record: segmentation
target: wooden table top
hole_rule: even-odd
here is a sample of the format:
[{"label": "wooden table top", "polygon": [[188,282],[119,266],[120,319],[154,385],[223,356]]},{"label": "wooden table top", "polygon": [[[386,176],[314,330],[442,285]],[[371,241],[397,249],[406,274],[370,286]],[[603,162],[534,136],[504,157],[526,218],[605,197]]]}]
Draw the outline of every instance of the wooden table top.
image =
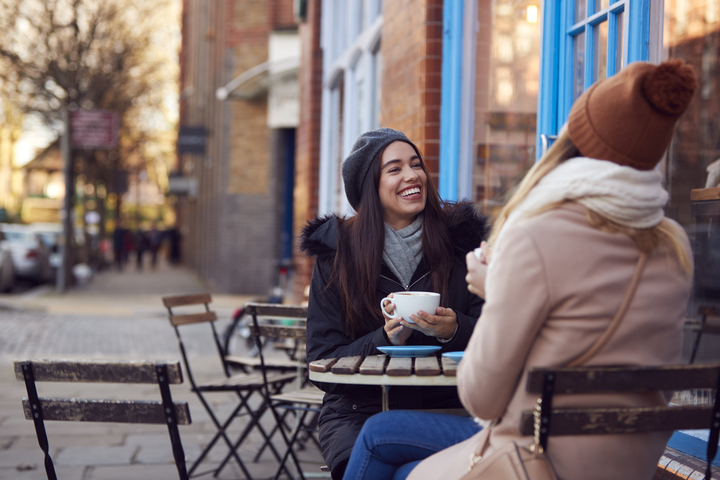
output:
[{"label": "wooden table top", "polygon": [[363,361],[361,356],[342,357],[335,359],[324,359],[309,363],[310,380],[332,383],[379,385],[425,385],[448,386],[457,384],[456,378],[457,362],[448,358],[432,356],[422,357],[391,357],[387,355],[375,355],[366,357]]}]

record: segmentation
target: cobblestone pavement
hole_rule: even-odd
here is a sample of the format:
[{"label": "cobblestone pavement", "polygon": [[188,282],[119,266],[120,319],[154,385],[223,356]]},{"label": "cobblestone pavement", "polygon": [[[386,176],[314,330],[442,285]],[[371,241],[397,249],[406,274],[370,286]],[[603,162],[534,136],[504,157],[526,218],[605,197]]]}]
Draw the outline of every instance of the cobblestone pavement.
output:
[{"label": "cobblestone pavement", "polygon": [[[24,419],[19,399],[26,396],[24,385],[14,379],[12,363],[14,359],[33,358],[51,358],[181,360],[177,340],[160,300],[161,295],[209,291],[185,270],[165,268],[153,273],[132,271],[103,273],[85,287],[60,295],[42,288],[21,296],[0,295],[0,479],[32,480],[46,478],[43,465],[43,455],[38,445],[32,422]],[[60,480],[167,479],[177,478],[166,427],[159,426],[55,422],[46,423],[51,453]],[[179,427],[186,455],[191,464],[214,434],[215,428],[198,399],[191,391],[185,374],[186,383],[172,387],[173,400],[189,402],[193,425]],[[41,396],[68,396],[92,398],[126,398],[159,400],[159,392],[155,386],[144,386],[40,383],[37,387]],[[184,327],[183,335],[197,379],[201,381],[223,374],[208,325],[190,325]],[[278,463],[266,450],[257,463],[252,460],[262,443],[257,431],[238,450],[254,478],[272,478]],[[251,297],[214,295],[213,302],[221,320],[217,322],[221,330],[227,324],[233,310]],[[210,395],[212,407],[221,419],[226,418],[237,403],[237,397],[227,394]],[[301,454],[305,472],[317,473],[323,462],[318,451],[310,447]],[[205,471],[218,464],[229,450],[219,443],[199,470]],[[238,466],[231,462],[217,478],[224,479],[245,478]],[[246,422],[240,417],[229,430],[230,438],[236,437]],[[262,419],[268,431],[273,422],[269,412]],[[279,437],[275,445],[281,450]]]}]

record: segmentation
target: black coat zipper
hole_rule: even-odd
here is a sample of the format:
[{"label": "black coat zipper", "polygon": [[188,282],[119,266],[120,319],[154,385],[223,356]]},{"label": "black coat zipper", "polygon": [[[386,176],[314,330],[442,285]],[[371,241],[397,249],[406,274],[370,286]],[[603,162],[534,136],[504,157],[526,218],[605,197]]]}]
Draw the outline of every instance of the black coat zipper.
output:
[{"label": "black coat zipper", "polygon": [[381,277],[399,285],[406,291],[408,291],[416,284],[431,273],[431,272],[428,271],[411,284],[407,286],[404,286],[400,283],[393,279],[388,277],[381,274],[380,273],[380,277]]}]

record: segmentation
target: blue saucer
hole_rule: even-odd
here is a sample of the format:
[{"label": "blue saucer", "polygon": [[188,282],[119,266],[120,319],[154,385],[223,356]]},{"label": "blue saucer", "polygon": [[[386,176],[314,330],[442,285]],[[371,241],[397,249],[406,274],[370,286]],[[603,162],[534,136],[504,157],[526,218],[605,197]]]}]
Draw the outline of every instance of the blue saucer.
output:
[{"label": "blue saucer", "polygon": [[378,350],[393,357],[419,357],[428,356],[440,350],[441,346],[386,346],[382,347],[377,347]]},{"label": "blue saucer", "polygon": [[456,351],[454,352],[446,352],[442,354],[442,356],[458,362],[463,358],[464,351]]}]

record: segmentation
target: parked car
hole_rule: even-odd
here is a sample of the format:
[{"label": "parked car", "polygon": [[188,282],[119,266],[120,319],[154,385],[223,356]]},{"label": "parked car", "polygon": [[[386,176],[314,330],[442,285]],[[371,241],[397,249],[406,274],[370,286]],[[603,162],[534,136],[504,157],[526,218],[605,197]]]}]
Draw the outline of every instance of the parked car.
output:
[{"label": "parked car", "polygon": [[61,224],[57,223],[39,223],[33,223],[28,225],[28,228],[39,235],[49,253],[49,262],[52,268],[55,269],[59,268],[62,261],[62,254],[60,251],[60,237],[62,236],[63,228]]},{"label": "parked car", "polygon": [[44,283],[52,280],[52,268],[50,265],[48,251],[38,234],[30,230],[27,225],[3,224],[0,228],[4,234],[6,242],[12,255],[16,277],[26,279],[38,283]]},{"label": "parked car", "polygon": [[11,291],[14,286],[15,280],[15,271],[13,259],[9,244],[5,240],[4,233],[0,230],[0,291],[5,292]]}]

